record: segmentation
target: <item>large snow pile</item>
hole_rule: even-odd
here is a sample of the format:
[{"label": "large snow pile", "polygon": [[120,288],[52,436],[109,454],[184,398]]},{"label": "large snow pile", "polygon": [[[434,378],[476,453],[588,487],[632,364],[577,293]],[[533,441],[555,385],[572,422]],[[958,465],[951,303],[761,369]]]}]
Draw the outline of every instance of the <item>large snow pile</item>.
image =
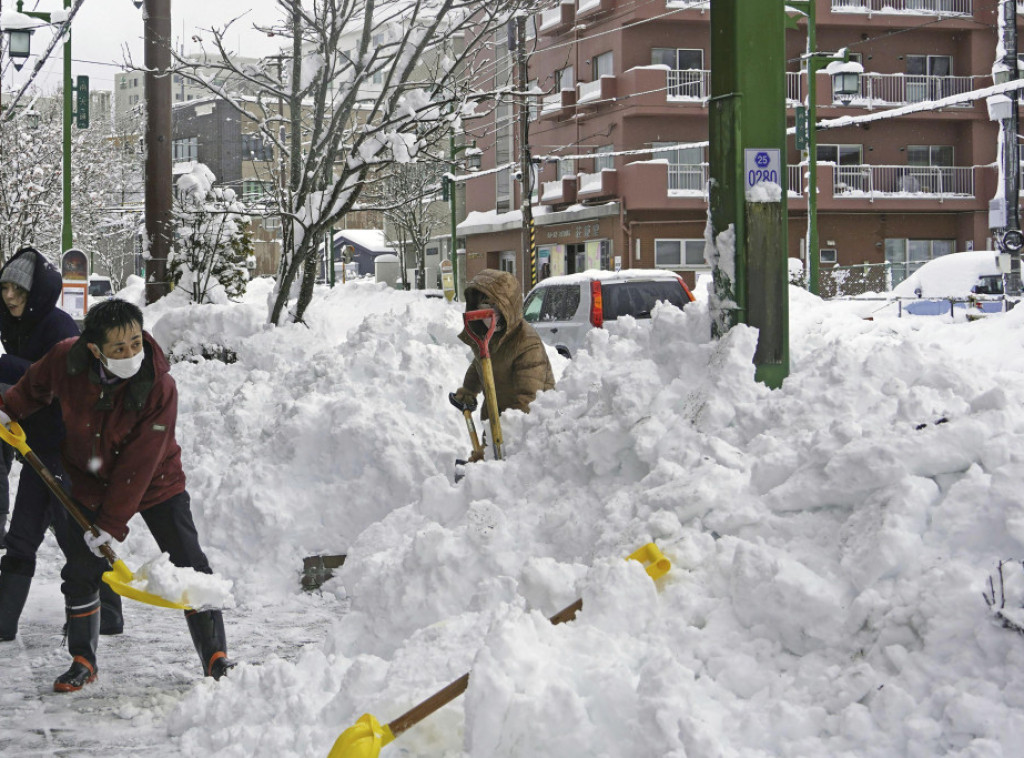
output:
[{"label": "large snow pile", "polygon": [[[349,560],[326,588],[349,603],[321,647],[307,647],[295,663],[244,664],[216,687],[198,687],[179,704],[170,725],[187,755],[325,756],[334,738],[365,711],[387,722],[466,671],[472,671],[466,695],[398,738],[386,751],[405,756],[767,756],[1015,755],[1024,736],[1023,639],[995,624],[981,594],[998,560],[1024,554],[1024,413],[1024,308],[975,324],[864,320],[839,314],[799,290],[792,290],[792,371],[783,388],[772,392],[753,380],[754,331],[743,327],[712,343],[704,303],[657,311],[647,324],[626,319],[592,335],[589,350],[570,365],[554,357],[561,380],[527,415],[512,412],[502,419],[508,460],[475,464],[458,486],[451,479],[452,459],[467,449],[465,428],[444,397],[460,381],[469,352],[457,339],[459,307],[358,283],[322,295],[304,325],[262,330],[236,341],[237,363],[178,363],[174,370],[182,395],[180,431],[201,533],[241,603],[295,591],[298,560],[313,552],[346,552]],[[653,538],[675,567],[657,586],[623,556]],[[574,622],[555,627],[545,618],[581,596],[584,608]]]},{"label": "large snow pile", "polygon": [[[243,662],[224,681],[196,684],[170,713],[168,755],[325,757],[336,737],[367,711],[386,723],[469,670],[466,695],[402,734],[381,755],[489,758],[632,756],[1014,756],[1024,738],[1024,638],[1000,627],[981,596],[1000,559],[1024,558],[1024,307],[976,323],[858,318],[791,288],[791,374],[780,390],[769,390],[752,378],[756,332],[743,326],[712,343],[706,303],[657,310],[646,323],[625,319],[590,334],[588,349],[570,364],[551,352],[559,386],[537,400],[531,413],[503,416],[507,460],[473,464],[459,485],[452,482],[453,459],[469,451],[465,425],[445,398],[460,382],[470,352],[458,339],[460,306],[361,282],[318,292],[305,324],[266,328],[266,285],[257,284],[245,304],[181,308],[167,302],[146,310],[149,323],[168,351],[193,357],[173,365],[181,396],[179,431],[198,528],[217,573],[233,583],[238,612],[274,618],[303,604],[298,579],[304,555],[345,552],[349,558],[323,591],[340,599],[336,622],[296,656]],[[656,583],[625,556],[647,541],[656,540],[674,568]],[[584,608],[572,623],[554,626],[545,619],[581,596]],[[138,527],[125,547],[133,557],[154,554]],[[229,364],[200,357],[215,342],[237,358]]]}]

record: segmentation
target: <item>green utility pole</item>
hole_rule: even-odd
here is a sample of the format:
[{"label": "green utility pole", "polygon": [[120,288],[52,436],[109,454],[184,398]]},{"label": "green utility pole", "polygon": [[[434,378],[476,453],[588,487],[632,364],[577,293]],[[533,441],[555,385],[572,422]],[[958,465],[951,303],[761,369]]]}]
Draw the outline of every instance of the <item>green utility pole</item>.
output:
[{"label": "green utility pole", "polygon": [[720,336],[737,323],[744,323],[760,330],[754,357],[756,379],[771,387],[779,387],[789,372],[788,317],[786,128],[785,101],[785,41],[783,0],[718,0],[711,4],[711,72],[712,96],[709,107],[710,165],[711,173],[709,215],[716,250],[712,251],[714,290],[711,300],[713,334]]}]

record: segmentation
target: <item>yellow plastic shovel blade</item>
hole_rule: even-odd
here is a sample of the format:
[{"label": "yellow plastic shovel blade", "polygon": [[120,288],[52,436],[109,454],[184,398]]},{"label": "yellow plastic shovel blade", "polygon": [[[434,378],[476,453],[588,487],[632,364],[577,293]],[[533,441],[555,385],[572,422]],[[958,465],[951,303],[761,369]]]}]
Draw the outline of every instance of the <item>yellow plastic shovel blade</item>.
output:
[{"label": "yellow plastic shovel blade", "polygon": [[123,561],[119,559],[114,562],[111,570],[103,573],[102,578],[117,594],[147,604],[160,607],[187,610],[191,610],[191,606],[151,593],[132,587],[130,583],[134,581],[133,574]]},{"label": "yellow plastic shovel blade", "polygon": [[378,720],[371,714],[363,714],[354,725],[343,732],[335,742],[327,758],[376,758],[379,754],[382,747],[395,739],[388,725],[380,725]]}]

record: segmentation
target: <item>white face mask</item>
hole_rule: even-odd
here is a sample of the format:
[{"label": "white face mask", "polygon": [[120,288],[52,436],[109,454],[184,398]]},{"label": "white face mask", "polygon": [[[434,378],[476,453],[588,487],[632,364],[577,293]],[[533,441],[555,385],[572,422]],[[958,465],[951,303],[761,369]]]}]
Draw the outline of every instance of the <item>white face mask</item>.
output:
[{"label": "white face mask", "polygon": [[143,363],[145,351],[141,350],[138,354],[130,358],[120,359],[116,359],[103,356],[105,362],[103,367],[115,376],[122,379],[128,379],[137,374]]}]

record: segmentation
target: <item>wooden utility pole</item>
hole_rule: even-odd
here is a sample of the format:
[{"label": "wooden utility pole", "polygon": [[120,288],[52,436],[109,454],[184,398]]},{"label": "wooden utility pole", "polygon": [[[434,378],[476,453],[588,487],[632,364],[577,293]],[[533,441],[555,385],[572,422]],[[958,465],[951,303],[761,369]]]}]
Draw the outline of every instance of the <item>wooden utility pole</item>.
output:
[{"label": "wooden utility pole", "polygon": [[522,179],[520,184],[522,221],[522,244],[524,264],[528,269],[528,276],[524,278],[524,289],[528,290],[537,283],[537,256],[532,208],[533,180],[534,176],[529,138],[529,122],[530,116],[529,99],[527,92],[529,86],[528,69],[526,50],[526,15],[518,15],[516,19],[515,44],[517,63],[517,96],[519,113],[520,167]]},{"label": "wooden utility pole", "polygon": [[167,265],[173,232],[172,215],[173,180],[172,175],[171,59],[171,0],[144,0],[144,31],[145,97],[147,113],[145,132],[145,225],[149,246],[149,256],[146,266],[146,303],[152,303],[169,292]]}]

